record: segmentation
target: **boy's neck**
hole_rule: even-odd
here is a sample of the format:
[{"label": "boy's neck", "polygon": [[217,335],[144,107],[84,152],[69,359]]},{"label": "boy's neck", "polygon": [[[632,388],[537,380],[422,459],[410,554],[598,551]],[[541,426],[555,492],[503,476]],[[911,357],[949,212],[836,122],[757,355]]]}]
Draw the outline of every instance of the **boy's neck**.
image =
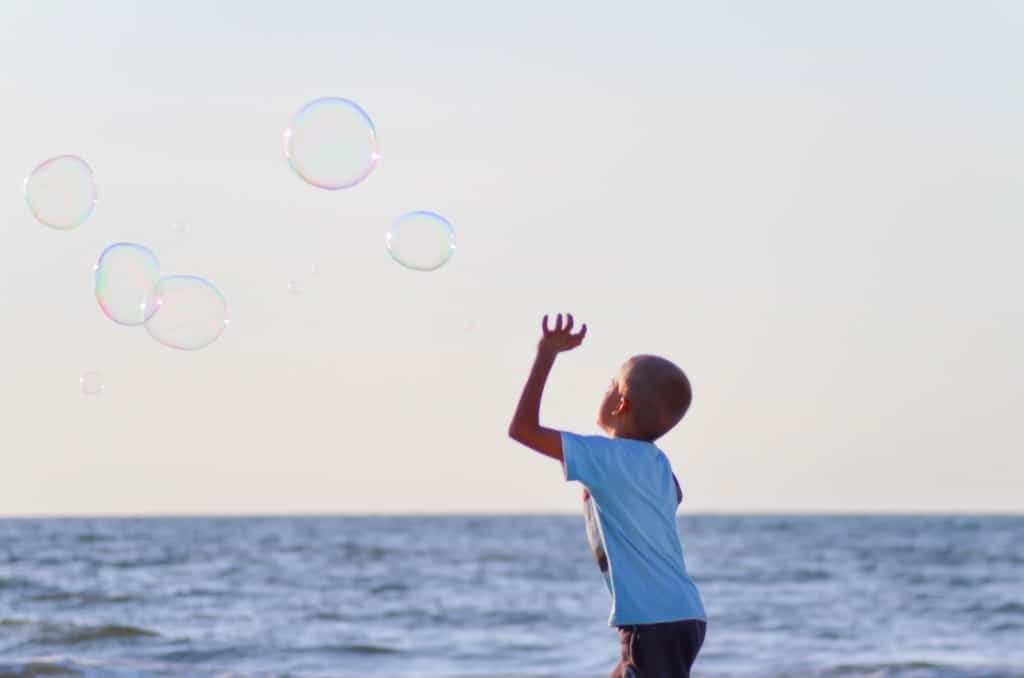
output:
[{"label": "boy's neck", "polygon": [[654,443],[654,439],[652,439],[648,436],[639,435],[625,428],[621,429],[604,428],[605,432],[609,437],[617,439],[624,439],[642,441],[640,442]]}]

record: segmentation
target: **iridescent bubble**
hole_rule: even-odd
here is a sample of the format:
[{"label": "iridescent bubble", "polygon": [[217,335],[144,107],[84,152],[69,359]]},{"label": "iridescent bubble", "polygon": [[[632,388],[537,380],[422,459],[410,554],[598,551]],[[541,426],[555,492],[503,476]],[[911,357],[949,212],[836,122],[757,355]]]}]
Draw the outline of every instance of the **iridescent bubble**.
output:
[{"label": "iridescent bubble", "polygon": [[152,302],[154,309],[145,324],[147,332],[159,342],[169,347],[185,350],[196,350],[206,347],[220,337],[228,324],[228,306],[225,298],[213,284],[200,277],[185,275],[175,275],[161,278],[155,288]]},{"label": "iridescent bubble", "polygon": [[82,159],[73,155],[62,155],[47,160],[35,168],[25,179],[24,192],[28,207],[39,222],[54,229],[63,230],[73,229],[86,221],[91,214],[97,201],[97,194],[91,167]]},{"label": "iridescent bubble", "polygon": [[386,235],[387,249],[394,260],[408,268],[421,271],[432,271],[444,265],[455,251],[455,235],[453,227],[444,217],[430,211],[414,211],[401,216],[395,221]]},{"label": "iridescent bubble", "polygon": [[155,254],[147,248],[135,243],[121,242],[109,246],[103,251],[94,267],[95,293],[98,304],[107,317],[122,325],[134,326],[143,324],[156,309],[153,299],[154,289],[160,278],[160,264]]},{"label": "iridescent bubble", "polygon": [[98,395],[105,389],[105,382],[103,376],[99,372],[91,371],[86,371],[81,373],[80,378],[80,384],[81,392],[85,395]]},{"label": "iridescent bubble", "polygon": [[292,169],[307,183],[325,189],[334,190],[352,187],[367,178],[375,168],[379,159],[375,127],[366,112],[356,103],[344,98],[328,97],[309,102],[296,113],[284,135],[286,156]]}]

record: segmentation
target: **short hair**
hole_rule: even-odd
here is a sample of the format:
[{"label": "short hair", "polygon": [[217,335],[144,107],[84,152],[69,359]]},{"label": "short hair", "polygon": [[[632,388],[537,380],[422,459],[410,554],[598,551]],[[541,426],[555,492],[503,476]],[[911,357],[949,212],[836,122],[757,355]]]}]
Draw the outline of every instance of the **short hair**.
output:
[{"label": "short hair", "polygon": [[662,436],[674,427],[685,415],[692,401],[692,390],[690,382],[683,370],[667,359],[653,355],[637,355],[629,359],[623,367],[622,377],[626,390],[626,396],[633,407],[633,416],[640,434],[653,441]]}]

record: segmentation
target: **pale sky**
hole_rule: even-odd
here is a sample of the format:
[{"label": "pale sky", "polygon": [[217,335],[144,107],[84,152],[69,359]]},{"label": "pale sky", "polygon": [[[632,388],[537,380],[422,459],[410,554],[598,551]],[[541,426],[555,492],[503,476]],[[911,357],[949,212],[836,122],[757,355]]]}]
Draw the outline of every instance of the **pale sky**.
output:
[{"label": "pale sky", "polygon": [[[563,482],[559,465],[506,439],[506,427],[531,361],[542,313],[569,310],[591,327],[586,343],[556,364],[541,414],[546,425],[590,434],[603,388],[631,353],[657,352],[681,364],[694,382],[695,402],[682,424],[661,442],[684,486],[686,511],[1024,511],[1024,300],[1024,88],[1024,4],[1006,2],[478,2],[443,2],[281,3],[4,2],[0,7],[0,97],[7,134],[0,160],[0,306],[3,326],[0,514],[376,512],[535,512],[579,510],[580,488]],[[231,304],[232,324],[219,341],[199,352],[176,352],[103,317],[92,295],[92,265],[105,246],[122,239],[146,244],[159,254],[165,272],[199,274],[215,282]],[[299,181],[282,156],[282,134],[295,110],[322,95],[355,99],[376,122],[383,161],[369,180],[352,189],[329,193]],[[74,231],[54,231],[34,222],[22,196],[23,176],[46,157],[79,154],[94,168],[100,201],[90,220]],[[386,255],[383,236],[392,219],[415,208],[441,212],[457,229],[458,252],[433,274],[404,270]],[[78,388],[83,369],[102,372],[107,389],[92,398]],[[290,279],[304,283],[301,296],[288,293]]]}]

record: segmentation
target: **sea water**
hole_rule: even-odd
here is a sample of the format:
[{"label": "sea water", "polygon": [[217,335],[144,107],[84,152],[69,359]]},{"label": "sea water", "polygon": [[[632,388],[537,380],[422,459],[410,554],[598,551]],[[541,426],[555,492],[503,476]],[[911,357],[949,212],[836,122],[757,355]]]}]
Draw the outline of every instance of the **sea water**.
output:
[{"label": "sea water", "polygon": [[[616,631],[607,626],[609,598],[586,544],[580,516],[460,517],[289,517],[145,519],[0,519],[0,676],[281,676],[606,677],[618,658]],[[683,516],[678,523],[690,570],[704,597],[709,616],[706,642],[694,670],[695,676],[810,676],[910,678],[1024,676],[1024,517],[879,517]]]}]

